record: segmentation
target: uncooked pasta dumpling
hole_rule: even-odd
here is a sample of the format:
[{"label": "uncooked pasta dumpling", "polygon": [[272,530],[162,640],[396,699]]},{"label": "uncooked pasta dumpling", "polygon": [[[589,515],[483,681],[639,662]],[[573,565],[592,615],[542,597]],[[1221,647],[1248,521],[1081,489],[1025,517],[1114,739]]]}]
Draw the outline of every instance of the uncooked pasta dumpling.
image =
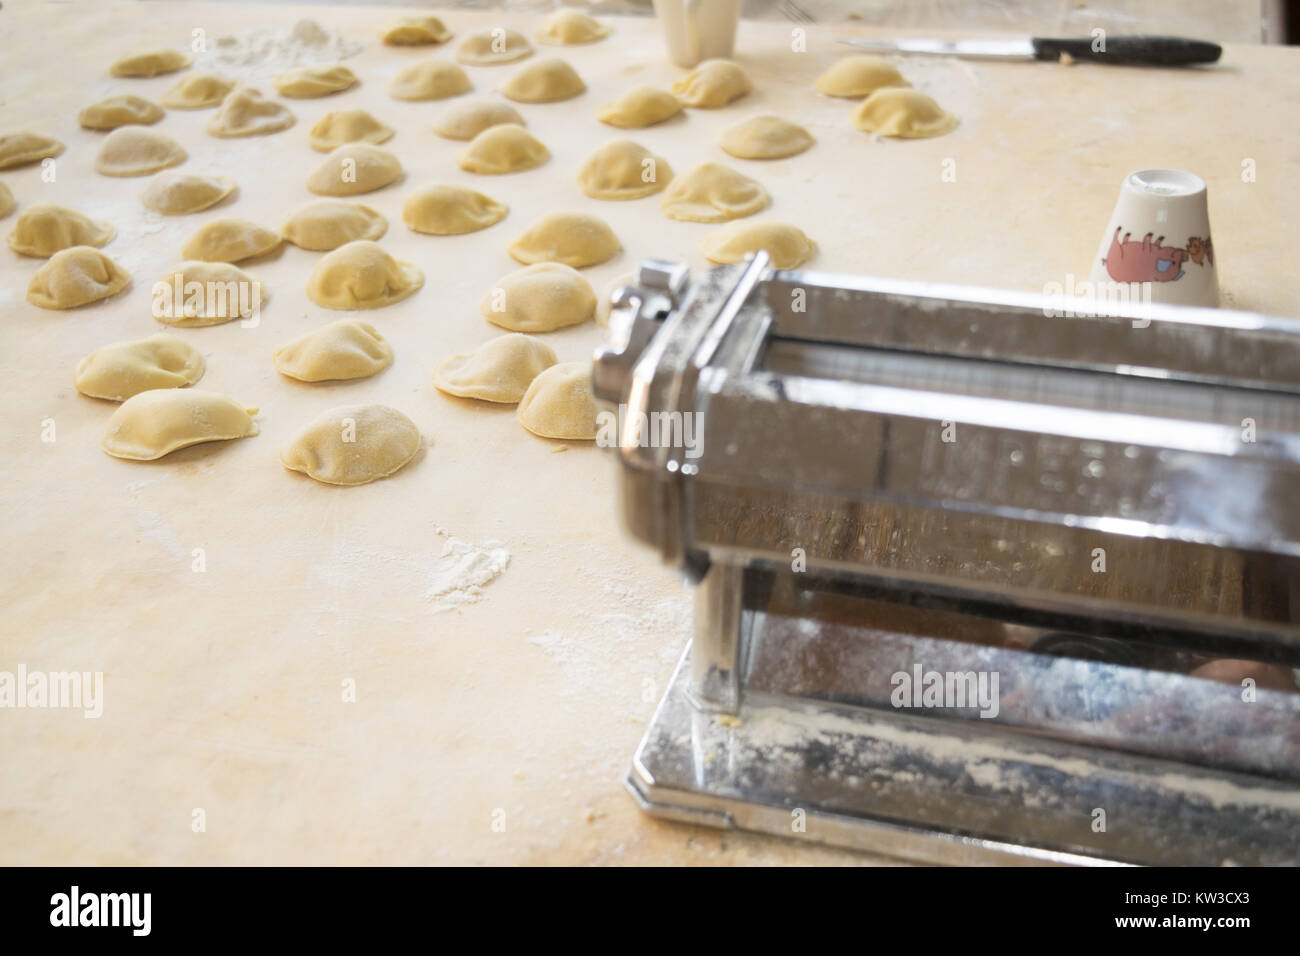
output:
[{"label": "uncooked pasta dumpling", "polygon": [[281,237],[277,233],[244,219],[230,218],[211,220],[203,224],[183,245],[181,251],[184,259],[215,262],[236,262],[272,251],[280,245]]},{"label": "uncooked pasta dumpling", "polygon": [[821,74],[815,82],[815,88],[820,92],[830,96],[855,98],[864,97],[881,88],[888,87],[906,87],[910,85],[893,65],[880,57],[867,54],[844,56]]},{"label": "uncooked pasta dumpling", "polygon": [[531,64],[519,70],[502,86],[501,91],[507,98],[518,102],[534,104],[555,102],[570,99],[586,91],[586,85],[570,65],[560,59],[544,59]]},{"label": "uncooked pasta dumpling", "polygon": [[934,99],[918,91],[906,88],[885,88],[876,91],[854,108],[852,119],[854,126],[861,131],[879,135],[903,138],[923,138],[942,135],[956,128],[957,120],[953,114],[942,109]]},{"label": "uncooked pasta dumpling", "polygon": [[109,130],[128,125],[149,125],[157,122],[165,115],[165,111],[155,103],[133,94],[126,94],[109,97],[83,109],[78,115],[78,122],[83,128],[99,130]]},{"label": "uncooked pasta dumpling", "polygon": [[230,93],[205,127],[211,135],[222,138],[234,138],[269,134],[286,129],[295,123],[295,115],[282,104],[267,99],[257,90],[243,86]]},{"label": "uncooked pasta dumpling", "polygon": [[408,65],[396,75],[389,88],[390,95],[395,99],[406,101],[422,101],[442,99],[466,93],[472,89],[472,85],[465,71],[456,64],[442,60],[429,60]]},{"label": "uncooked pasta dumpling", "polygon": [[322,307],[341,310],[373,309],[400,302],[420,290],[424,281],[423,273],[411,263],[399,262],[373,241],[359,240],[340,247],[327,254],[314,269],[307,286],[308,298]]},{"label": "uncooked pasta dumpling", "polygon": [[187,75],[178,81],[162,98],[163,105],[169,108],[187,110],[205,109],[219,106],[237,84],[234,79],[210,73],[195,73]]},{"label": "uncooked pasta dumpling", "polygon": [[513,333],[492,339],[469,353],[455,355],[439,364],[433,372],[433,383],[439,390],[454,396],[498,403],[512,404],[520,401],[531,383],[541,372],[557,363],[558,359],[553,349],[541,340],[528,335]]},{"label": "uncooked pasta dumpling", "polygon": [[500,27],[493,28],[468,35],[461,43],[457,51],[456,57],[460,62],[468,65],[483,66],[502,64],[516,61],[532,54],[533,48],[527,39],[516,31]]},{"label": "uncooked pasta dumpling", "polygon": [[7,240],[11,249],[22,255],[46,259],[59,251],[75,246],[101,247],[111,240],[117,232],[109,222],[92,220],[81,213],[69,208],[52,204],[38,204],[26,208],[18,218]]},{"label": "uncooked pasta dumpling", "polygon": [[387,221],[383,215],[368,206],[335,199],[323,199],[309,202],[293,212],[282,228],[282,237],[300,248],[313,251],[330,251],[349,242],[360,240],[378,240],[387,231]]},{"label": "uncooked pasta dumpling", "polygon": [[277,348],[273,354],[273,361],[280,374],[304,382],[351,380],[370,377],[392,365],[393,353],[391,346],[371,324],[359,320],[345,319],[328,324]]},{"label": "uncooked pasta dumpling", "polygon": [[75,371],[74,384],[78,392],[89,397],[121,402],[141,392],[152,389],[180,388],[195,384],[204,375],[205,365],[201,353],[186,341],[174,335],[160,333],[144,339],[114,343],[95,350],[80,361]]},{"label": "uncooked pasta dumpling", "polygon": [[779,269],[793,269],[807,261],[816,250],[816,244],[801,230],[789,223],[770,221],[736,222],[704,237],[699,244],[708,260],[716,263],[729,264],[742,262],[751,254],[761,249],[768,253],[774,266]]},{"label": "uncooked pasta dumpling", "polygon": [[307,189],[320,195],[335,196],[349,196],[375,191],[395,181],[402,173],[402,167],[396,156],[388,150],[366,143],[352,143],[337,147],[307,179]]},{"label": "uncooked pasta dumpling", "polygon": [[713,163],[702,163],[684,174],[674,177],[661,200],[661,208],[670,219],[695,222],[720,222],[752,215],[765,207],[769,198],[765,189],[757,182],[727,167]]},{"label": "uncooked pasta dumpling", "polygon": [[329,152],[347,143],[360,142],[378,145],[392,139],[395,130],[364,109],[352,109],[326,113],[311,129],[309,135],[309,146],[320,152]]},{"label": "uncooked pasta dumpling", "polygon": [[469,172],[483,174],[505,174],[531,169],[544,163],[551,157],[548,148],[519,125],[504,124],[488,128],[476,136],[458,155],[457,162],[461,169]]},{"label": "uncooked pasta dumpling", "polygon": [[110,258],[99,250],[89,246],[74,246],[56,253],[36,271],[29,283],[26,296],[28,302],[46,309],[72,309],[112,296],[126,287],[130,280],[130,276]]},{"label": "uncooked pasta dumpling", "polygon": [[784,158],[803,152],[814,143],[813,137],[802,127],[776,116],[764,115],[757,116],[723,130],[717,140],[724,151],[738,158],[760,160]]},{"label": "uncooked pasta dumpling", "polygon": [[141,200],[146,207],[164,215],[181,215],[201,211],[217,204],[235,192],[237,188],[235,181],[226,177],[197,175],[172,172],[163,172],[154,177],[141,194]]},{"label": "uncooked pasta dumpling", "polygon": [[548,332],[586,322],[593,317],[596,307],[596,295],[590,283],[574,268],[554,262],[541,262],[510,273],[485,295],[480,304],[480,312],[490,322],[513,332]]},{"label": "uncooked pasta dumpling", "polygon": [[64,143],[50,137],[28,131],[18,131],[0,134],[0,169],[10,168],[57,156],[64,151]]},{"label": "uncooked pasta dumpling", "polygon": [[238,319],[245,320],[259,315],[261,307],[269,298],[263,283],[236,266],[222,262],[185,261],[154,285],[152,308],[154,318],[163,324],[175,327],[192,328],[214,326]]},{"label": "uncooked pasta dumpling", "polygon": [[113,63],[110,68],[111,75],[118,77],[147,78],[174,72],[189,67],[193,61],[189,55],[173,50],[164,50],[149,51],[123,57]]},{"label": "uncooked pasta dumpling", "polygon": [[611,33],[612,29],[579,10],[561,8],[548,16],[536,32],[537,41],[551,45],[564,45],[587,44],[603,39]]},{"label": "uncooked pasta dumpling", "polygon": [[580,188],[589,197],[606,200],[627,200],[639,198],[661,191],[672,178],[672,171],[667,162],[631,140],[618,140],[601,147],[586,160],[580,169],[577,177]]},{"label": "uncooked pasta dumpling", "polygon": [[316,98],[347,90],[358,83],[358,79],[354,72],[346,66],[341,64],[328,65],[311,65],[298,67],[277,75],[273,81],[275,88],[280,95],[291,98]]},{"label": "uncooked pasta dumpling", "polygon": [[601,108],[597,115],[599,121],[620,128],[644,128],[660,123],[681,113],[683,109],[681,101],[670,93],[650,86],[638,86],[629,91],[619,99]]},{"label": "uncooked pasta dumpling", "polygon": [[281,462],[288,469],[301,472],[323,483],[348,486],[360,485],[392,475],[411,461],[420,448],[420,434],[417,426],[401,412],[388,406],[374,404],[337,407],[326,411],[300,431],[280,453]]},{"label": "uncooked pasta dumpling", "polygon": [[108,134],[96,158],[95,167],[100,174],[115,177],[130,177],[150,174],[182,163],[187,159],[187,153],[174,139],[156,131],[135,126],[120,127]]},{"label": "uncooked pasta dumpling", "polygon": [[6,217],[13,211],[16,206],[16,202],[12,193],[8,186],[0,181],[0,218]]},{"label": "uncooked pasta dumpling", "polygon": [[672,85],[672,92],[685,106],[697,108],[720,108],[752,91],[752,83],[746,72],[737,64],[727,60],[716,59],[705,61]]},{"label": "uncooked pasta dumpling", "polygon": [[517,408],[517,418],[526,430],[542,437],[569,440],[594,440],[597,435],[597,408],[592,389],[592,368],[590,362],[568,362],[554,365],[539,374],[528,387]]},{"label": "uncooked pasta dumpling", "polygon": [[404,223],[414,232],[442,236],[466,234],[486,228],[502,220],[508,214],[509,206],[479,192],[463,187],[447,185],[435,185],[421,190],[405,200],[402,211]]},{"label": "uncooked pasta dumpling", "polygon": [[204,390],[171,388],[145,390],[127,399],[109,418],[102,440],[102,449],[114,457],[130,460],[149,461],[159,459],[174,451],[200,443],[238,439],[258,434],[258,427],[251,416],[259,410],[255,407],[246,407],[223,394]]},{"label": "uncooked pasta dumpling", "polygon": [[546,215],[537,221],[508,247],[509,254],[518,261],[525,264],[555,262],[578,268],[600,264],[615,256],[621,250],[621,243],[610,227],[603,220],[587,214],[558,212]]},{"label": "uncooked pasta dumpling", "polygon": [[500,101],[481,99],[457,104],[447,109],[433,126],[434,133],[444,138],[461,141],[468,141],[490,127],[506,124],[525,126],[524,120],[514,107]]},{"label": "uncooked pasta dumpling", "polygon": [[433,45],[444,43],[454,35],[438,16],[413,16],[401,18],[381,34],[381,41],[387,45],[410,46]]}]

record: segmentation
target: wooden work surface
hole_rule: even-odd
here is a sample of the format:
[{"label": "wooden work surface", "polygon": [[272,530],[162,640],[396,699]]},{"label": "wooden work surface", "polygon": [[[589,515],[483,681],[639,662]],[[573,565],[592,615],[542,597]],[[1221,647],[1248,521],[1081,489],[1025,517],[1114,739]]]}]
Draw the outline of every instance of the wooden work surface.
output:
[{"label": "wooden work surface", "polygon": [[[511,177],[473,177],[454,166],[459,144],[437,139],[428,126],[445,104],[395,103],[385,87],[402,64],[451,50],[385,50],[375,32],[396,11],[283,5],[5,2],[0,14],[0,127],[41,129],[68,144],[50,184],[35,166],[0,172],[21,205],[57,201],[114,223],[119,235],[104,249],[135,277],[127,293],[73,313],[44,312],[23,300],[37,262],[0,249],[0,358],[5,428],[0,434],[4,550],[0,556],[0,670],[103,671],[104,715],[52,710],[0,710],[0,863],[853,863],[870,858],[760,838],[657,823],[641,815],[621,787],[627,763],[689,633],[689,597],[650,551],[625,538],[615,519],[613,464],[602,450],[537,440],[518,427],[512,411],[448,400],[429,384],[434,363],[497,334],[477,313],[478,298],[513,267],[504,246],[535,218],[558,207],[604,215],[625,245],[618,259],[587,272],[598,289],[648,255],[703,263],[696,244],[712,227],[666,220],[654,199],[610,204],[584,198],[573,181],[579,162],[601,143],[626,134],[683,169],[710,158],[759,178],[775,198],[769,215],[801,225],[821,246],[810,268],[1032,289],[1086,275],[1123,175],[1148,165],[1187,168],[1206,178],[1226,305],[1295,315],[1300,308],[1294,244],[1300,213],[1300,57],[1291,49],[1230,46],[1218,68],[1183,72],[1088,66],[905,61],[903,72],[962,119],[955,134],[921,142],[876,142],[848,126],[851,104],[816,96],[810,82],[839,53],[833,27],[809,26],[807,52],[791,51],[791,25],[743,23],[737,56],[755,78],[756,93],[722,111],[698,111],[653,129],[622,133],[596,123],[593,111],[635,83],[667,84],[681,72],[666,64],[654,21],[618,18],[607,42],[557,51],[585,77],[589,92],[570,102],[520,109],[554,156],[544,167]],[[406,179],[362,199],[390,217],[384,247],[425,270],[425,288],[403,304],[366,315],[395,346],[395,366],[365,382],[306,386],[278,377],[268,357],[276,345],[337,317],[310,304],[303,289],[318,255],[293,248],[252,268],[272,293],[259,326],[181,330],[208,362],[202,385],[261,408],[258,437],[195,448],[146,465],[111,459],[98,446],[111,405],[82,397],[71,387],[74,364],[93,347],[162,330],[150,316],[150,289],[200,222],[237,215],[274,227],[310,197],[303,182],[322,157],[307,147],[307,129],[326,110],[364,106],[393,125]],[[238,200],[194,216],[150,222],[136,198],[144,180],[107,179],[92,172],[100,135],[76,126],[78,108],[125,90],[156,99],[177,79],[112,80],[106,68],[119,54],[257,27],[286,27],[308,15],[367,44],[349,63],[363,84],[331,99],[288,102],[299,123],[272,137],[218,141],[202,131],[210,112],[169,112],[157,127],[190,150],[183,170],[231,175],[241,185]],[[395,478],[358,488],[329,488],[280,467],[278,449],[298,427],[331,405],[372,401],[398,406],[421,426],[427,450]],[[437,239],[405,230],[400,203],[415,186],[438,181],[471,185],[511,204],[506,221],[473,236]],[[508,547],[512,562],[477,603],[437,614],[425,595],[446,535]],[[803,122],[819,140],[805,155],[768,164],[730,159],[714,145],[720,128],[762,111]],[[458,34],[501,23],[532,33],[540,15],[449,10],[445,19]],[[562,360],[587,357],[602,333],[594,324],[550,336]],[[515,67],[468,69],[479,94],[488,93]],[[341,700],[344,681],[356,682],[356,702]],[[40,440],[52,419],[57,441]]]}]

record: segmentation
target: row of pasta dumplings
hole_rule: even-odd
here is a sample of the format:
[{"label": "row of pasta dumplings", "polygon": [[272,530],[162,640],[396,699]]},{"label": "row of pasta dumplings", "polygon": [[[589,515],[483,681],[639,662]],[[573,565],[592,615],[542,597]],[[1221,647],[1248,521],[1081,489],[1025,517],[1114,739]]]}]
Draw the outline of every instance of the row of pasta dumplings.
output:
[{"label": "row of pasta dumplings", "polygon": [[[560,212],[544,216],[507,247],[527,267],[502,279],[480,305],[485,319],[512,332],[438,365],[433,384],[450,395],[517,404],[519,421],[543,437],[590,440],[596,433],[588,363],[560,363],[551,348],[531,335],[585,322],[609,308],[576,269],[608,261],[622,246],[610,227],[596,216]],[[424,275],[411,263],[399,262],[375,243],[389,228],[383,215],[363,204],[333,198],[307,203],[277,232],[242,218],[210,220],[181,246],[182,263],[158,283],[178,292],[154,313],[165,324],[193,328],[247,317],[267,300],[263,284],[232,264],[265,255],[285,241],[326,254],[306,284],[311,301],[331,309],[371,309],[401,301],[422,288]],[[206,130],[217,137],[263,135],[289,128],[296,120],[289,108],[219,75],[196,73],[182,79],[156,104],[133,94],[112,96],[81,111],[78,121],[87,129],[110,130],[96,158],[96,170],[111,177],[157,174],[140,196],[146,208],[164,215],[184,215],[210,208],[237,192],[229,178],[169,171],[189,157],[179,142],[150,128],[170,109],[216,109]],[[102,446],[117,458],[153,459],[198,442],[256,434],[251,410],[222,395],[191,389],[204,370],[200,353],[173,335],[104,346],[82,361],[75,376],[79,392],[124,403],[110,418]],[[722,164],[704,163],[676,176],[667,162],[629,139],[600,147],[577,171],[583,193],[604,200],[632,200],[663,192],[659,207],[671,218],[711,224],[753,216],[771,201],[762,184]],[[50,203],[26,208],[8,239],[19,254],[50,258],[30,280],[28,300],[44,308],[74,308],[117,294],[129,284],[127,273],[99,249],[116,235],[112,225]],[[358,484],[391,474],[414,458],[419,433],[407,417],[385,406],[347,406],[324,413],[280,454],[284,465],[330,483]],[[956,121],[879,57],[843,57],[819,77],[815,87],[826,95],[861,99],[852,120],[863,131],[909,138],[950,131]],[[328,112],[311,128],[310,146],[329,155],[307,179],[309,190],[329,197],[349,197],[381,189],[402,177],[401,162],[381,145],[396,135],[392,127],[363,109]],[[468,142],[456,160],[464,170],[489,176],[521,172],[547,163],[551,153],[509,103],[470,99],[452,106],[432,127],[439,136]],[[744,69],[728,60],[707,61],[666,90],[638,86],[598,111],[599,121],[624,129],[646,128],[680,115],[683,108],[719,109],[754,89]],[[392,349],[372,325],[345,319],[278,348],[272,359],[284,376],[310,382],[369,377],[391,365]],[[506,203],[464,187],[432,184],[407,197],[402,220],[415,232],[446,236],[486,229],[507,217]],[[816,244],[794,225],[771,221],[732,224],[700,242],[708,259],[736,263],[761,248],[780,268],[794,268],[812,256]],[[780,117],[764,115],[728,127],[719,137],[720,148],[736,158],[760,160],[797,156],[815,143],[807,130]],[[587,85],[565,61],[547,58],[520,69],[500,88],[505,97],[524,103],[556,102],[579,96]],[[388,91],[397,100],[435,100],[471,91],[468,75],[453,63],[431,59],[401,69]],[[356,86],[360,79],[343,64],[299,67],[275,78],[276,91],[289,99],[329,96]],[[527,39],[512,30],[494,30],[468,36],[456,53],[461,62],[478,66],[514,62],[533,54]],[[577,11],[557,11],[538,30],[539,41],[560,44],[595,42],[611,30]],[[0,135],[0,168],[60,155],[64,145],[37,133]],[[385,44],[437,45],[453,36],[438,17],[408,17],[382,34]],[[114,76],[155,76],[191,66],[188,55],[166,50],[133,55],[112,64]],[[13,211],[13,197],[0,182],[0,217]],[[253,294],[185,295],[214,286]]]}]

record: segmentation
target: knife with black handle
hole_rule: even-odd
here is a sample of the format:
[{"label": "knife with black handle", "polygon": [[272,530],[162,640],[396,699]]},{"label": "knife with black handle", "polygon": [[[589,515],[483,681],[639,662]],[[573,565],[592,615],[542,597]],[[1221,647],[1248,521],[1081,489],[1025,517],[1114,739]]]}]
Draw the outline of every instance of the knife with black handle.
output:
[{"label": "knife with black handle", "polygon": [[1058,60],[1064,53],[1074,59],[1119,65],[1180,66],[1217,62],[1223,49],[1215,43],[1171,36],[1145,35],[1114,36],[1101,35],[1096,37],[1068,38],[985,39],[951,40],[908,38],[889,41],[842,39],[843,43],[884,53],[954,56],[971,59],[996,60]]}]

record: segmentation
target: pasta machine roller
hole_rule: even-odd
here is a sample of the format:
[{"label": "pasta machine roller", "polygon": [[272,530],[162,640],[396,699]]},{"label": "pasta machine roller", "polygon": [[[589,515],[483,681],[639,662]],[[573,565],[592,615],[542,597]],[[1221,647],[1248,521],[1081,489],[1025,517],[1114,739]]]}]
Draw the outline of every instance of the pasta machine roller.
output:
[{"label": "pasta machine roller", "polygon": [[763,252],[743,263],[693,275],[685,265],[651,259],[613,299],[610,342],[594,360],[593,390],[604,406],[601,443],[615,447],[622,522],[696,584],[694,635],[634,757],[627,786],[646,811],[673,820],[754,830],[940,863],[1297,864],[1300,856],[1300,322],[1237,311],[1126,304],[1089,316],[1064,315],[1043,295],[774,269]]}]

